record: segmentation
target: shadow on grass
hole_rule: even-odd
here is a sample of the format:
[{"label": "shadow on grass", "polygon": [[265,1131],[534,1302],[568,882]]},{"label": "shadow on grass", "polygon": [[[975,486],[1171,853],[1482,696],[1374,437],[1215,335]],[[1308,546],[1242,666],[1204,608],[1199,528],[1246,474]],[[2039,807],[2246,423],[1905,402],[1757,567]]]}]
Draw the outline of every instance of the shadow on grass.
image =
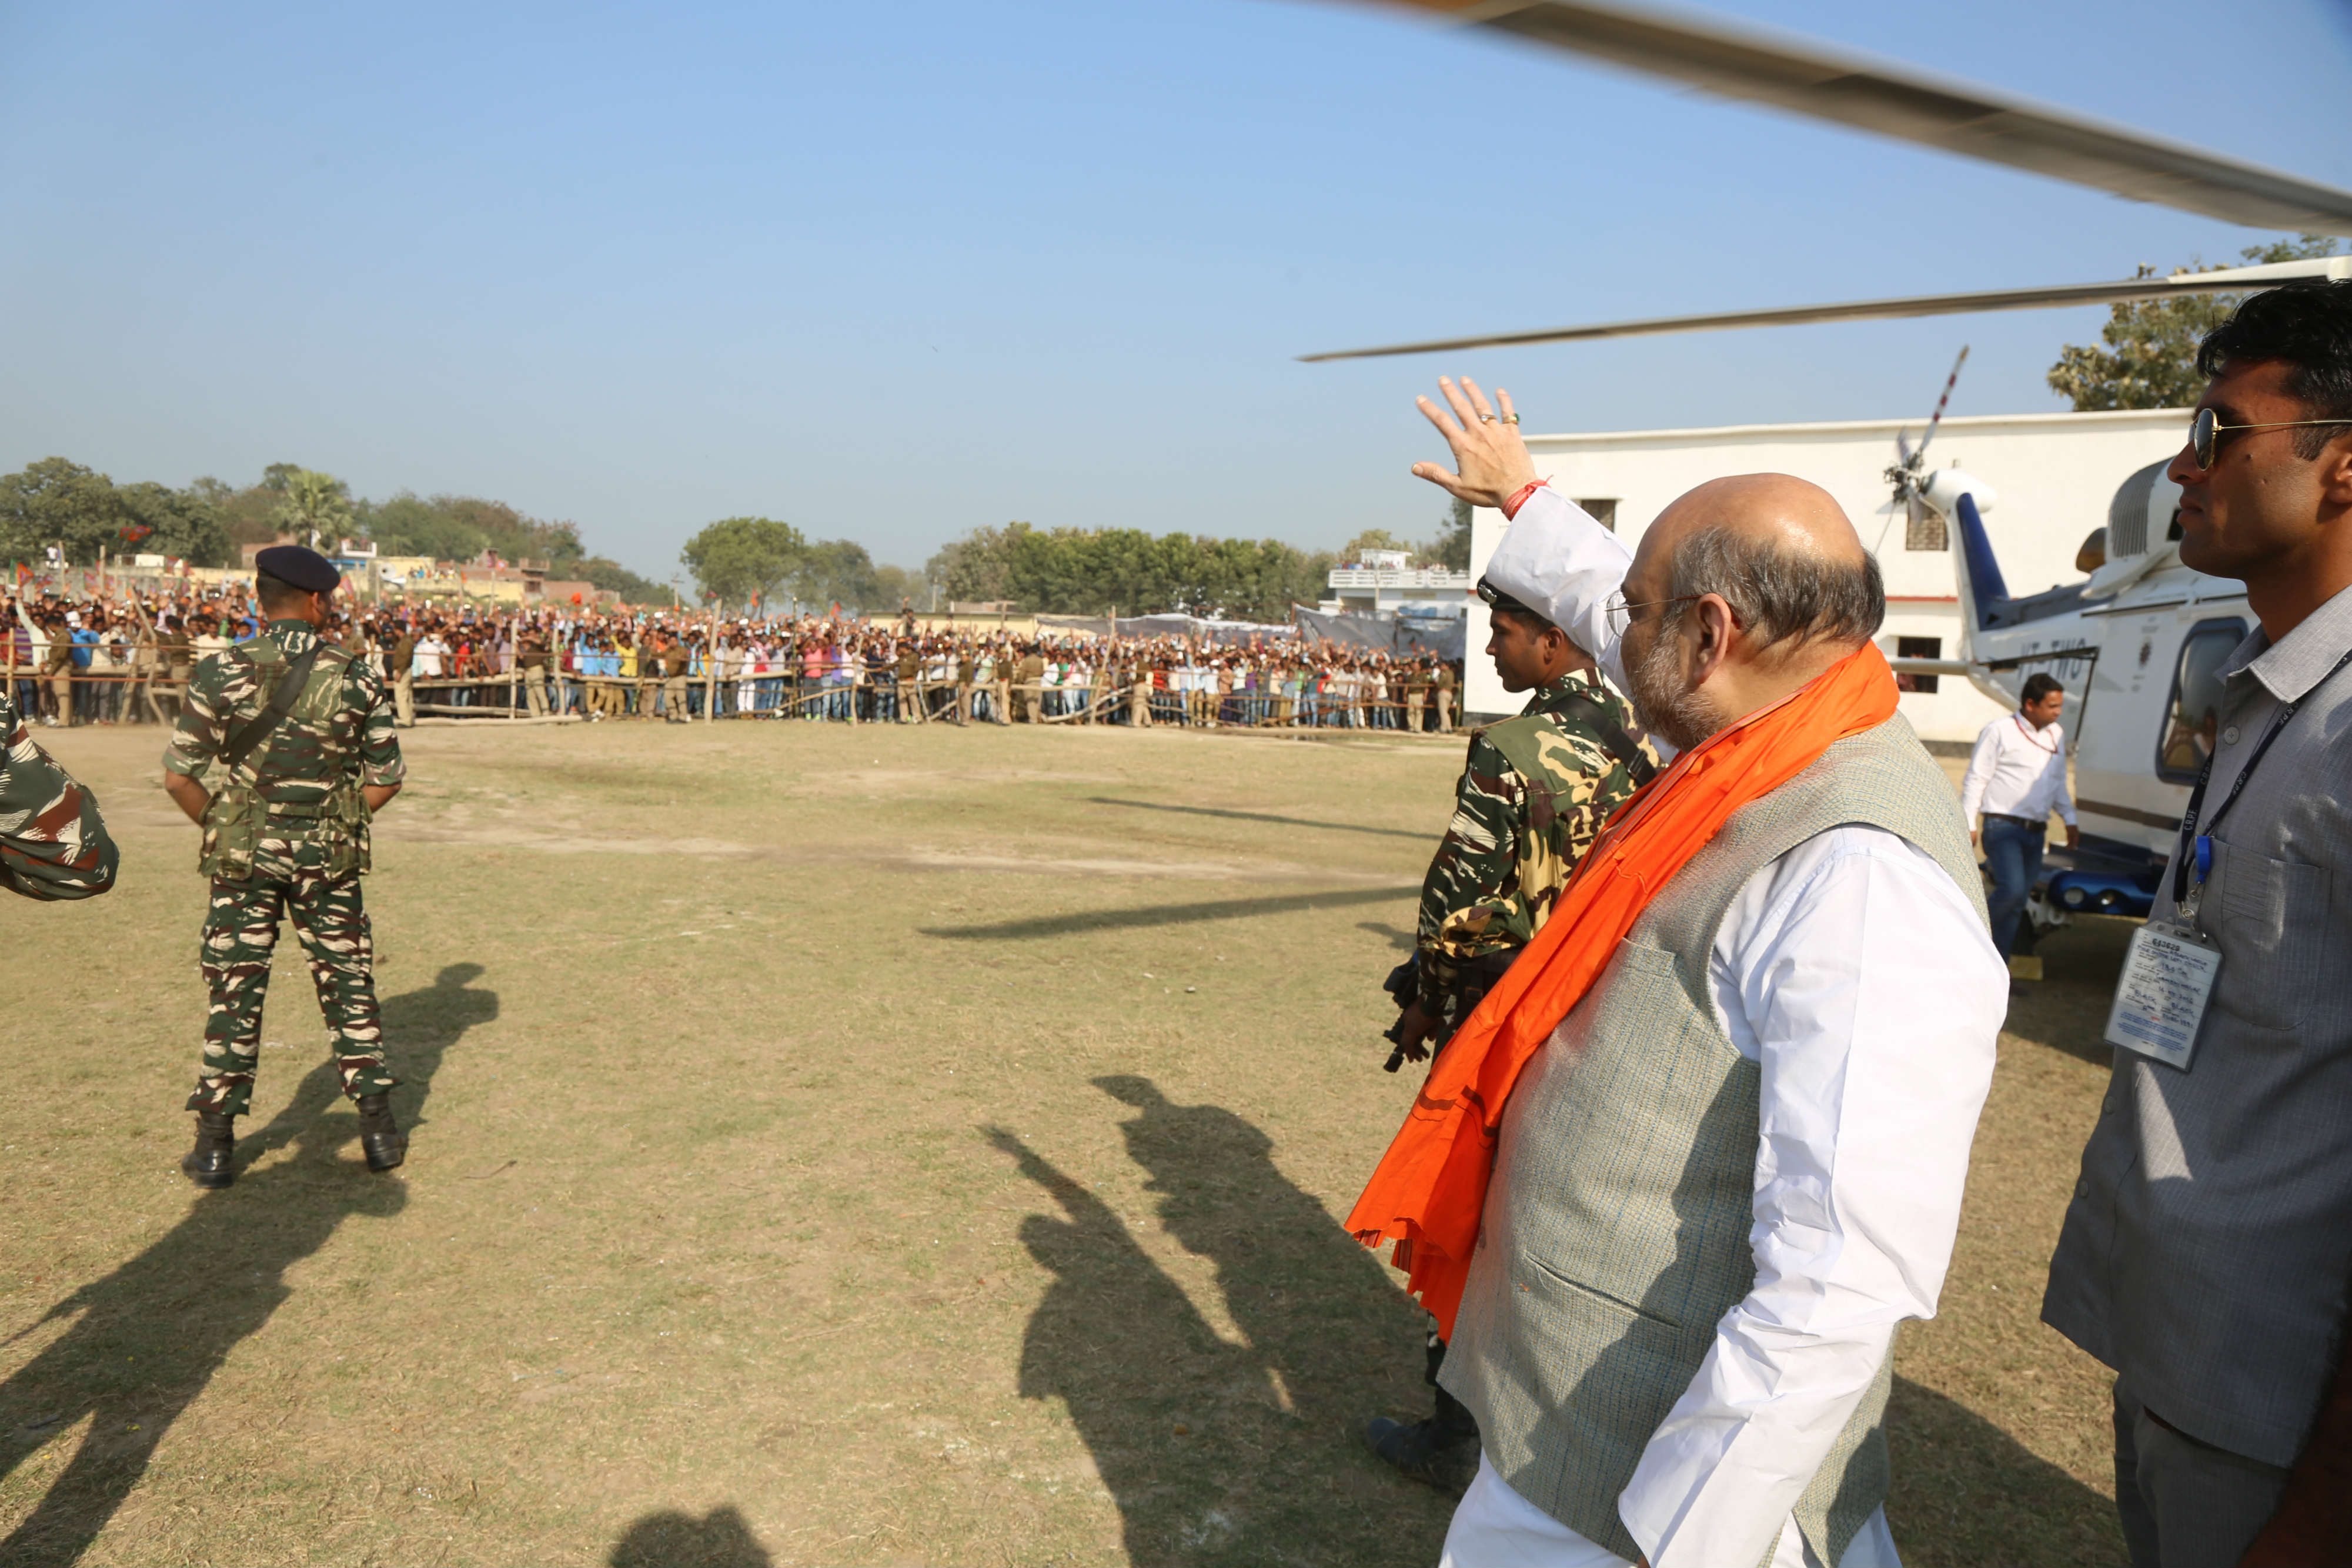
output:
[{"label": "shadow on grass", "polygon": [[1404,838],[1422,842],[1432,842],[1433,835],[1424,830],[1402,830],[1352,823],[1317,821],[1249,811],[1095,797],[1087,799],[1089,804],[1203,816],[1305,828]]},{"label": "shadow on grass", "polygon": [[2128,1559],[2112,1500],[2029,1450],[1983,1417],[1922,1385],[1898,1376],[1889,1399],[1888,1431],[1893,1482],[1885,1511],[1907,1568],[1969,1568],[1996,1562],[2005,1568],[2120,1568]]},{"label": "shadow on grass", "polygon": [[965,926],[922,928],[922,935],[944,938],[989,940],[1044,938],[1099,930],[1156,926],[1298,912],[1418,897],[1422,889],[1416,884],[1369,889],[1333,890],[1309,894],[1159,905],[1135,909],[1088,912]]},{"label": "shadow on grass", "polygon": [[758,1542],[738,1509],[724,1505],[699,1518],[678,1511],[664,1511],[639,1519],[616,1542],[608,1559],[609,1568],[770,1568],[773,1558]]},{"label": "shadow on grass", "polygon": [[1271,1140],[1243,1118],[1214,1105],[1177,1105],[1144,1078],[1108,1077],[1097,1085],[1141,1113],[1122,1124],[1129,1155],[1150,1174],[1162,1224],[1184,1249],[1211,1261],[1225,1311],[1244,1343],[1224,1339],[1108,1205],[1007,1131],[986,1134],[1057,1203],[1061,1216],[1032,1215],[1019,1236],[1054,1279],[1027,1327],[1018,1384],[1024,1397],[1062,1399],[1122,1518],[1127,1558],[1139,1564],[1269,1561],[1427,1563],[1439,1555],[1451,1501],[1388,1471],[1361,1448],[1358,1434],[1371,1416],[1423,1404],[1421,1318],[1379,1262],[1274,1165]]},{"label": "shadow on grass", "polygon": [[2111,1063],[2112,1051],[2104,1040],[2106,1018],[2130,937],[2139,922],[2116,917],[2079,915],[2067,926],[2041,936],[2034,952],[2042,961],[2044,979],[2024,984],[2021,995],[2013,996],[2004,1027],[2008,1032],[2104,1068]]},{"label": "shadow on grass", "polygon": [[[158,1444],[240,1342],[264,1326],[289,1294],[285,1271],[320,1249],[348,1217],[397,1215],[405,1205],[405,1184],[396,1176],[373,1175],[341,1151],[357,1139],[357,1116],[328,1113],[342,1097],[331,1058],[305,1075],[292,1100],[260,1130],[239,1137],[237,1185],[196,1196],[185,1218],[140,1256],[54,1304],[40,1322],[75,1317],[73,1325],[0,1387],[0,1478],[11,1472],[48,1438],[90,1418],[89,1431],[40,1501],[0,1543],[0,1563],[71,1563],[82,1555],[141,1479]],[[498,1016],[497,994],[467,987],[481,967],[465,963],[443,969],[436,985],[383,999],[381,1009],[393,1070],[404,1082],[393,1098],[405,1123],[414,1126],[445,1051],[467,1029]],[[290,1149],[292,1155],[253,1171],[257,1160]]]}]

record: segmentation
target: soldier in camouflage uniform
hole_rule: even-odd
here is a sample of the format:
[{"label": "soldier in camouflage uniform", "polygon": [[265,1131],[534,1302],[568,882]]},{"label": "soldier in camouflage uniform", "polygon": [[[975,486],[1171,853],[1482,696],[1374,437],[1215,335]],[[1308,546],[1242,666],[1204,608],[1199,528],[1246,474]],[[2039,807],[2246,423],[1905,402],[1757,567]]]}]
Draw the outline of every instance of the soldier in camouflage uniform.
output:
[{"label": "soldier in camouflage uniform", "polygon": [[[372,936],[359,879],[370,867],[370,817],[398,791],[404,776],[390,692],[366,663],[322,641],[339,577],[330,563],[302,547],[277,546],[257,554],[257,589],[268,627],[197,666],[164,759],[166,790],[204,830],[199,867],[212,879],[199,957],[211,1000],[199,1076],[187,1107],[198,1114],[198,1142],[183,1167],[199,1186],[224,1187],[233,1180],[233,1118],[248,1111],[269,968],[282,914],[289,914],[308,960],[345,1090],[361,1112],[362,1147],[372,1171],[399,1166],[406,1145],[387,1102],[396,1082],[386,1066],[372,968]],[[198,780],[215,763],[223,766],[216,794]],[[299,685],[291,677],[306,657],[312,662]]]},{"label": "soldier in camouflage uniform", "polygon": [[77,900],[102,894],[114,884],[120,852],[106,831],[94,797],[34,743],[5,682],[0,682],[0,885],[23,896],[44,901]]},{"label": "soldier in camouflage uniform", "polygon": [[[1453,819],[1425,877],[1416,938],[1417,991],[1394,1038],[1415,1062],[1444,1046],[1549,917],[1575,865],[1613,813],[1657,769],[1658,757],[1639,733],[1630,703],[1608,685],[1587,655],[1546,618],[1482,580],[1477,590],[1490,606],[1492,634],[1487,648],[1507,691],[1534,693],[1521,715],[1473,731]],[[1479,1454],[1476,1424],[1467,1409],[1442,1388],[1435,1388],[1435,1415],[1412,1426],[1379,1417],[1366,1435],[1376,1452],[1408,1474],[1458,1494],[1475,1475]],[[1446,1348],[1431,1319],[1425,1375],[1434,1389]]]}]

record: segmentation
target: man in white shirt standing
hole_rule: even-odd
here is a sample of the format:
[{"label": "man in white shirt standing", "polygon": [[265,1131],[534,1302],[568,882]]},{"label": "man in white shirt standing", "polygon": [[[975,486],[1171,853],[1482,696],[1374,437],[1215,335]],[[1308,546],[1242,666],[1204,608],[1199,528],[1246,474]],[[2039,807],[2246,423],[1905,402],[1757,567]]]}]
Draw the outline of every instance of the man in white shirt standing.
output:
[{"label": "man in white shirt standing", "polygon": [[1981,844],[1995,885],[1988,902],[1993,944],[2005,962],[2010,958],[2021,917],[2039,876],[2047,835],[2047,820],[2053,810],[2063,819],[2068,848],[2079,847],[2080,836],[2074,800],[2067,784],[2064,734],[2059,720],[2065,696],[2061,684],[2050,674],[2036,673],[2025,681],[2019,712],[1988,723],[1977,740],[1960,790],[1963,819],[1974,825],[1981,813],[1982,830],[1971,826],[1971,841]]},{"label": "man in white shirt standing", "polygon": [[[1828,494],[1784,475],[1719,480],[1681,498],[1650,525],[1636,553],[1535,476],[1507,393],[1496,408],[1469,382],[1421,406],[1451,444],[1458,473],[1424,462],[1413,473],[1513,519],[1486,574],[1569,632],[1633,698],[1654,739],[1693,757],[1635,799],[1582,869],[1605,888],[1612,855],[1633,856],[1642,826],[1729,786],[1705,763],[1860,682],[1885,702],[1795,775],[1739,808],[1664,881],[1515,1080],[1475,1079],[1494,1157],[1443,1383],[1477,1415],[1484,1454],[1447,1537],[1444,1568],[1897,1568],[1885,1514],[1884,1411],[1898,1322],[1933,1315],[1957,1228],[1973,1129],[1990,1082],[2006,995],[1967,840],[1942,775],[1895,709],[1892,677],[1870,644],[1885,610],[1875,563]],[[1553,971],[1535,965],[1528,987],[1496,998],[1503,1026],[1547,1027],[1517,1014]],[[1552,924],[1578,934],[1574,883]]]}]

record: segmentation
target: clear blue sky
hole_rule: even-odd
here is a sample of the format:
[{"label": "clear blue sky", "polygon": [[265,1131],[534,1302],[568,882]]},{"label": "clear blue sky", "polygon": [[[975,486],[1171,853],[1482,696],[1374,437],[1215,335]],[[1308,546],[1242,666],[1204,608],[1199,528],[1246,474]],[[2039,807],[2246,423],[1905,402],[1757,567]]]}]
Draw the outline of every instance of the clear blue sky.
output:
[{"label": "clear blue sky", "polygon": [[[128,479],[250,481],[272,460],[331,470],[363,494],[471,492],[579,524],[590,547],[667,580],[683,538],[714,517],[762,512],[910,566],[964,528],[1007,520],[1277,537],[1328,547],[1369,525],[1425,536],[1443,499],[1404,471],[1436,447],[1409,402],[1444,369],[1501,381],[1544,431],[1923,413],[1960,342],[1975,345],[1955,413],[2055,408],[2041,380],[2059,344],[2095,334],[2102,309],[1798,329],[1320,367],[1295,353],[1408,338],[1713,308],[2119,277],[2137,264],[2223,259],[2267,235],[1779,116],[1354,5],[1234,0],[1023,3],[287,5],[0,2],[0,472],[59,454]],[[1731,12],[2351,186],[2352,14],[2345,0],[1968,0],[1946,5],[1739,0]]]}]

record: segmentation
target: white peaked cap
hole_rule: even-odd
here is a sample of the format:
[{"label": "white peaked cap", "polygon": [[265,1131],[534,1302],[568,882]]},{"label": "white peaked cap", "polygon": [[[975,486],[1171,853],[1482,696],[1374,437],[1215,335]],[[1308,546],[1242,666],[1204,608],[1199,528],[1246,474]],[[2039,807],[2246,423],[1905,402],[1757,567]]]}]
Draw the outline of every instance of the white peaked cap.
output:
[{"label": "white peaked cap", "polygon": [[1539,490],[1507,527],[1483,575],[1490,586],[1547,618],[1589,654],[1598,654],[1591,631],[1596,607],[1621,583],[1632,556],[1622,542],[1571,501]]}]

